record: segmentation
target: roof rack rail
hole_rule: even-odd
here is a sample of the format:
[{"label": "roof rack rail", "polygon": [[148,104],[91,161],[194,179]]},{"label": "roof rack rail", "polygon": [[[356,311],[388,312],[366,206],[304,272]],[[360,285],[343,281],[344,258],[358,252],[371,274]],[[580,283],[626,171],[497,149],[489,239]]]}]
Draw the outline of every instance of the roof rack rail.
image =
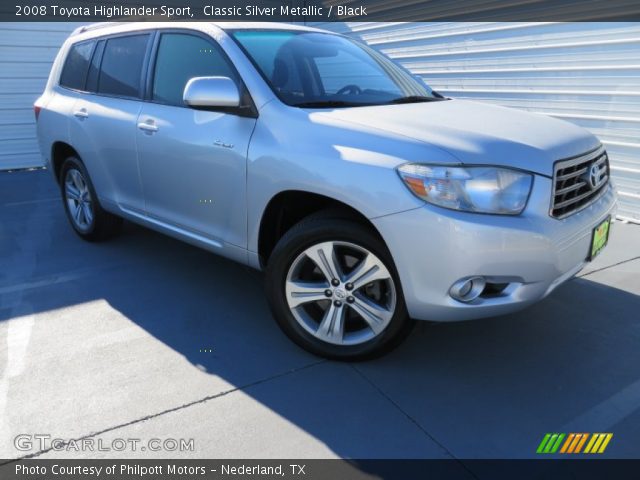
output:
[{"label": "roof rack rail", "polygon": [[100,22],[87,25],[81,26],[77,28],[72,32],[71,36],[77,35],[88,31],[95,30],[112,26],[119,25],[127,23],[128,22]]}]

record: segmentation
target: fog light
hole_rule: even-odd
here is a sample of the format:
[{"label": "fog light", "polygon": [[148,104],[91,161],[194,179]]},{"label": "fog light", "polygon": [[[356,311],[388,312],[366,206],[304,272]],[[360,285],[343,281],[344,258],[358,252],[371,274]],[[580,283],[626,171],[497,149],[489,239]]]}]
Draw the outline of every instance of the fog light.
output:
[{"label": "fog light", "polygon": [[462,302],[470,302],[477,298],[481,294],[485,287],[486,283],[485,279],[482,277],[470,277],[472,278],[462,279],[454,283],[450,289],[449,293],[452,298]]}]

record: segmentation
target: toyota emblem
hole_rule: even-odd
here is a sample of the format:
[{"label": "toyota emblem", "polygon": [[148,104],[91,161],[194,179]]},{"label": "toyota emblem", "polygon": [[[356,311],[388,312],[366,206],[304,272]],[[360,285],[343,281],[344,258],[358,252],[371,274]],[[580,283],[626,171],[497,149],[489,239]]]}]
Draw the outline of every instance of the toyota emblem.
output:
[{"label": "toyota emblem", "polygon": [[594,164],[595,165],[592,165],[589,171],[589,183],[592,189],[594,189],[597,187],[600,180],[600,170],[598,165]]}]

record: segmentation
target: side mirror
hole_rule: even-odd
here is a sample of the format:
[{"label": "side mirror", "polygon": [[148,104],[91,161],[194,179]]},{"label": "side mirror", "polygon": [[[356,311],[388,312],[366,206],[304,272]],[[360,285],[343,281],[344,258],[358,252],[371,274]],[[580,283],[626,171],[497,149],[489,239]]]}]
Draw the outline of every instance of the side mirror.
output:
[{"label": "side mirror", "polygon": [[240,107],[240,93],[234,81],[227,77],[194,77],[189,80],[186,85],[183,94],[183,100],[185,104],[194,107]]}]

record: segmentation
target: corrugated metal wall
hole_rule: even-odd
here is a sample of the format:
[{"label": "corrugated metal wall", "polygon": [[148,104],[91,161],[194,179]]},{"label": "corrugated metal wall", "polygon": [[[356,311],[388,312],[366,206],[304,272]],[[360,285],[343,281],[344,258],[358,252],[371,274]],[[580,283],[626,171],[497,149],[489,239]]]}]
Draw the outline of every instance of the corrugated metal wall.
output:
[{"label": "corrugated metal wall", "polygon": [[35,123],[33,111],[33,103],[44,89],[51,65],[59,48],[71,31],[80,24],[74,23],[0,23],[0,169],[25,168],[43,165],[36,140]]},{"label": "corrugated metal wall", "polygon": [[341,24],[314,24],[324,28],[356,36],[395,59],[420,76],[430,85],[447,96],[485,101],[560,117],[589,129],[601,139],[609,152],[612,164],[612,176],[620,192],[619,216],[640,222],[640,23],[363,23]]}]

